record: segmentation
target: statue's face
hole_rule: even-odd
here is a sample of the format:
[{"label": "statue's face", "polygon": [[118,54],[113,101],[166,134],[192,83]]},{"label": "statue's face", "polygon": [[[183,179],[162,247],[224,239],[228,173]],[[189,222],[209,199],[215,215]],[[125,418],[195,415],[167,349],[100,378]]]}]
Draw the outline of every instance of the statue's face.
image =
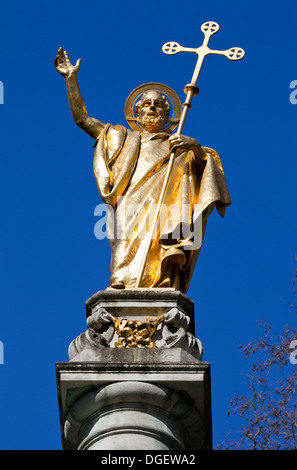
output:
[{"label": "statue's face", "polygon": [[168,104],[164,98],[159,92],[153,91],[148,92],[144,93],[139,104],[138,109],[137,116],[137,120],[145,130],[151,133],[161,132],[163,128],[169,120],[169,109]]}]

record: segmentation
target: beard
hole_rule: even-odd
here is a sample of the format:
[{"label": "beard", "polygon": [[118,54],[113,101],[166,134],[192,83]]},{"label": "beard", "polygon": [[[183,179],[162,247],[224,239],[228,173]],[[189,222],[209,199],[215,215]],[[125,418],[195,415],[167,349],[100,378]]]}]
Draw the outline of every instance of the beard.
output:
[{"label": "beard", "polygon": [[162,130],[165,123],[163,117],[161,116],[156,116],[153,115],[149,116],[145,116],[143,120],[142,121],[142,125],[145,129],[146,131],[151,132],[159,132]]}]

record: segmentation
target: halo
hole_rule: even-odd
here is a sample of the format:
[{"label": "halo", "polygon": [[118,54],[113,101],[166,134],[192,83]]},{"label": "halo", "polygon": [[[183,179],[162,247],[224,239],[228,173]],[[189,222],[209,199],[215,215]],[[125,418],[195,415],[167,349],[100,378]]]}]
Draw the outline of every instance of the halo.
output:
[{"label": "halo", "polygon": [[165,85],[158,83],[152,82],[141,85],[133,90],[128,97],[125,104],[125,116],[128,123],[131,128],[138,131],[142,129],[141,125],[137,122],[137,118],[135,112],[135,105],[145,91],[153,90],[158,91],[164,95],[170,104],[172,115],[168,122],[164,128],[163,131],[170,133],[177,127],[181,117],[182,111],[182,107],[181,102],[177,94],[169,87]]}]

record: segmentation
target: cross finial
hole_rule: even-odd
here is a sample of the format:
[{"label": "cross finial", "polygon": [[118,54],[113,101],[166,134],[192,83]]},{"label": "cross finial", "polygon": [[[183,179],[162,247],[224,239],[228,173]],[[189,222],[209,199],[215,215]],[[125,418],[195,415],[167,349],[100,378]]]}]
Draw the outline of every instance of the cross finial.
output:
[{"label": "cross finial", "polygon": [[215,22],[209,21],[202,24],[201,30],[204,34],[204,39],[203,43],[200,47],[196,48],[189,48],[180,46],[177,42],[168,42],[163,45],[162,50],[165,54],[172,55],[181,52],[195,52],[198,56],[197,62],[192,79],[191,83],[192,87],[196,85],[199,75],[203,60],[206,55],[212,54],[219,55],[223,55],[231,60],[239,60],[243,58],[245,53],[243,49],[238,47],[233,47],[227,50],[213,50],[208,47],[209,38],[219,30],[219,25]]}]

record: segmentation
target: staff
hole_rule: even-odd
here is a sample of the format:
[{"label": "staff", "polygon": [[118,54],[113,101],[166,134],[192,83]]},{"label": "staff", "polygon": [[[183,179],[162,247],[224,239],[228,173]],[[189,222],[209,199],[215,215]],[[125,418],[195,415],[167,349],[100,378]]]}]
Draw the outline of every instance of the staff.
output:
[{"label": "staff", "polygon": [[[235,47],[222,51],[209,49],[208,44],[209,38],[219,30],[219,25],[214,22],[206,22],[201,26],[201,30],[204,34],[204,40],[202,46],[195,49],[182,47],[177,42],[169,42],[163,45],[162,50],[165,54],[172,55],[181,52],[195,52],[198,56],[197,62],[194,71],[192,78],[191,83],[185,86],[184,90],[186,94],[186,100],[183,105],[183,112],[177,130],[177,134],[181,134],[183,129],[188,111],[191,107],[191,102],[193,97],[198,95],[199,91],[197,84],[198,79],[203,61],[205,56],[210,54],[223,55],[231,60],[239,60],[243,58],[245,53],[243,49]],[[136,288],[140,286],[154,234],[160,215],[160,210],[165,198],[174,161],[175,153],[172,152],[169,160],[167,172],[165,178],[158,203],[150,231],[146,248],[136,283]]]}]

